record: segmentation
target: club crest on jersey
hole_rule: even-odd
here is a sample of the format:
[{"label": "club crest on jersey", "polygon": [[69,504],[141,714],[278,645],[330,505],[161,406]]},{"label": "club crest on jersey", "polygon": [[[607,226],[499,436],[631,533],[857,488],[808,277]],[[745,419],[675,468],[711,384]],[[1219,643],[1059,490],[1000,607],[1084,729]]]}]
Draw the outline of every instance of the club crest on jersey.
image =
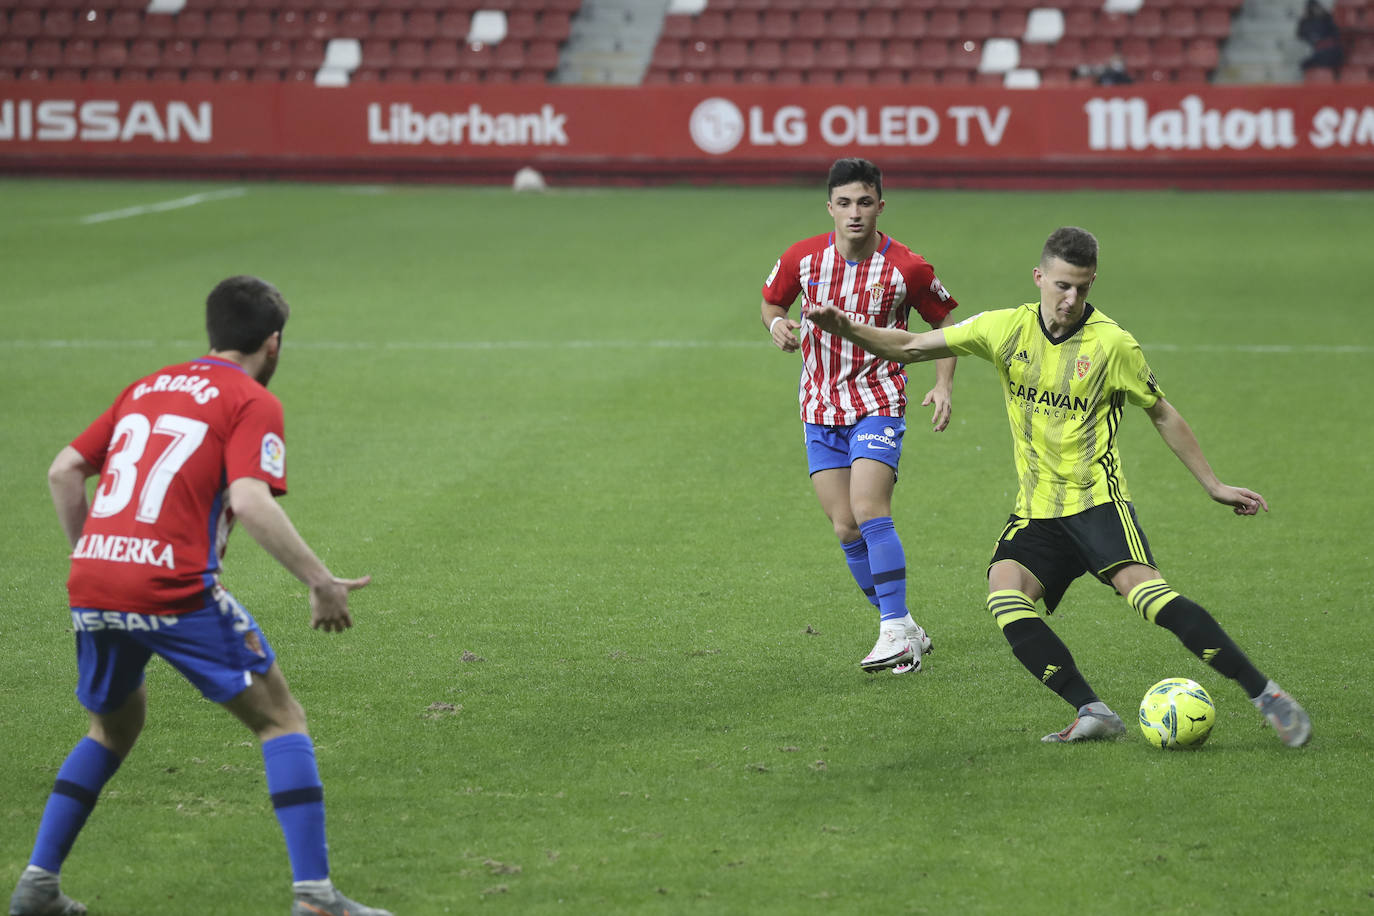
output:
[{"label": "club crest on jersey", "polygon": [[1081,380],[1086,377],[1091,367],[1091,362],[1088,358],[1078,357],[1075,366],[1077,378]]},{"label": "club crest on jersey", "polygon": [[876,282],[869,287],[870,301],[874,307],[880,307],[886,293],[886,287],[880,282]]},{"label": "club crest on jersey", "polygon": [[273,433],[267,433],[262,439],[260,463],[261,469],[275,477],[284,477],[284,443],[280,436]]}]

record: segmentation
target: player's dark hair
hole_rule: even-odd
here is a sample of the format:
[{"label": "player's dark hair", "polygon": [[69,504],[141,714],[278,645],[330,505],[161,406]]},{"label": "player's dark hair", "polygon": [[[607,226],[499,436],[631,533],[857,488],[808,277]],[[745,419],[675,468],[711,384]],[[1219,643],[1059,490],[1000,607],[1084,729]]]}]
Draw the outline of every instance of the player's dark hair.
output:
[{"label": "player's dark hair", "polygon": [[873,163],[863,158],[843,158],[834,162],[829,172],[827,189],[828,197],[835,187],[857,182],[874,187],[878,199],[882,200],[882,171]]},{"label": "player's dark hair", "polygon": [[1096,268],[1098,260],[1098,242],[1092,233],[1077,227],[1061,227],[1053,232],[1047,240],[1042,251],[1041,264],[1046,266],[1052,258],[1057,258],[1075,267],[1086,268]]},{"label": "player's dark hair", "polygon": [[221,281],[209,294],[206,301],[206,327],[211,349],[217,351],[235,351],[246,354],[256,352],[271,335],[282,330],[289,315],[289,306],[275,286],[253,276],[234,276]]}]

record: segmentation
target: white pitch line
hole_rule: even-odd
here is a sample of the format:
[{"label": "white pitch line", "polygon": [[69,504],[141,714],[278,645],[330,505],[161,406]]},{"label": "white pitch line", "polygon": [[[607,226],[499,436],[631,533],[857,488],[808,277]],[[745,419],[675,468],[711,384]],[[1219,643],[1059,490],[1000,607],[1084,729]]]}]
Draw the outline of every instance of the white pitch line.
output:
[{"label": "white pitch line", "polygon": [[168,211],[193,206],[210,201],[240,197],[246,194],[247,189],[240,187],[200,193],[181,198],[146,205],[142,205],[87,215],[80,218],[80,223],[88,225]]},{"label": "white pitch line", "polygon": [[[622,340],[404,341],[320,341],[302,340],[297,337],[288,342],[289,349],[358,351],[371,350],[414,351],[489,351],[577,349],[706,349],[767,348],[773,345],[766,340],[717,340],[663,339],[646,341]],[[1374,352],[1374,346],[1314,344],[1296,345],[1196,344],[1159,344],[1143,344],[1144,352],[1163,351],[1174,353],[1235,353],[1277,355],[1366,355]],[[147,349],[163,347],[191,350],[204,349],[205,341],[135,339],[123,340],[67,339],[27,340],[0,339],[0,349]]]}]

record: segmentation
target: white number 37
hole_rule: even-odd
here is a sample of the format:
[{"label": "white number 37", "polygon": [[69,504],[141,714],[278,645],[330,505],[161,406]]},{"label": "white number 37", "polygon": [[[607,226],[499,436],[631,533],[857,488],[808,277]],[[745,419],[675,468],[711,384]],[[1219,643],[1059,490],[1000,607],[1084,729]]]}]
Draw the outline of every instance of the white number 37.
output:
[{"label": "white number 37", "polygon": [[91,512],[94,517],[108,517],[118,514],[129,504],[138,482],[137,464],[143,457],[151,434],[170,437],[170,441],[151,466],[139,494],[136,520],[152,524],[159,516],[165,496],[177,473],[201,444],[209,425],[201,421],[173,414],[162,414],[151,424],[143,414],[131,413],[124,416],[115,427],[111,441],[115,448],[106,461],[106,479],[94,496]]}]

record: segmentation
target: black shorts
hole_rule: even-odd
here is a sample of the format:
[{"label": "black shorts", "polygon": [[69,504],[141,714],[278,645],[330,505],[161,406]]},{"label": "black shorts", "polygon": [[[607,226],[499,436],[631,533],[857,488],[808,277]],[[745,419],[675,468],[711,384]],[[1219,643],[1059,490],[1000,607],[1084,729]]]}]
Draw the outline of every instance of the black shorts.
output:
[{"label": "black shorts", "polygon": [[1130,503],[1108,503],[1068,517],[1041,519],[1026,519],[1013,514],[998,540],[990,565],[1003,560],[1011,560],[1022,566],[1036,578],[1043,588],[1046,609],[1051,612],[1057,607],[1072,581],[1088,571],[1110,586],[1110,574],[1123,565],[1135,563],[1157,568],[1145,535]]}]

